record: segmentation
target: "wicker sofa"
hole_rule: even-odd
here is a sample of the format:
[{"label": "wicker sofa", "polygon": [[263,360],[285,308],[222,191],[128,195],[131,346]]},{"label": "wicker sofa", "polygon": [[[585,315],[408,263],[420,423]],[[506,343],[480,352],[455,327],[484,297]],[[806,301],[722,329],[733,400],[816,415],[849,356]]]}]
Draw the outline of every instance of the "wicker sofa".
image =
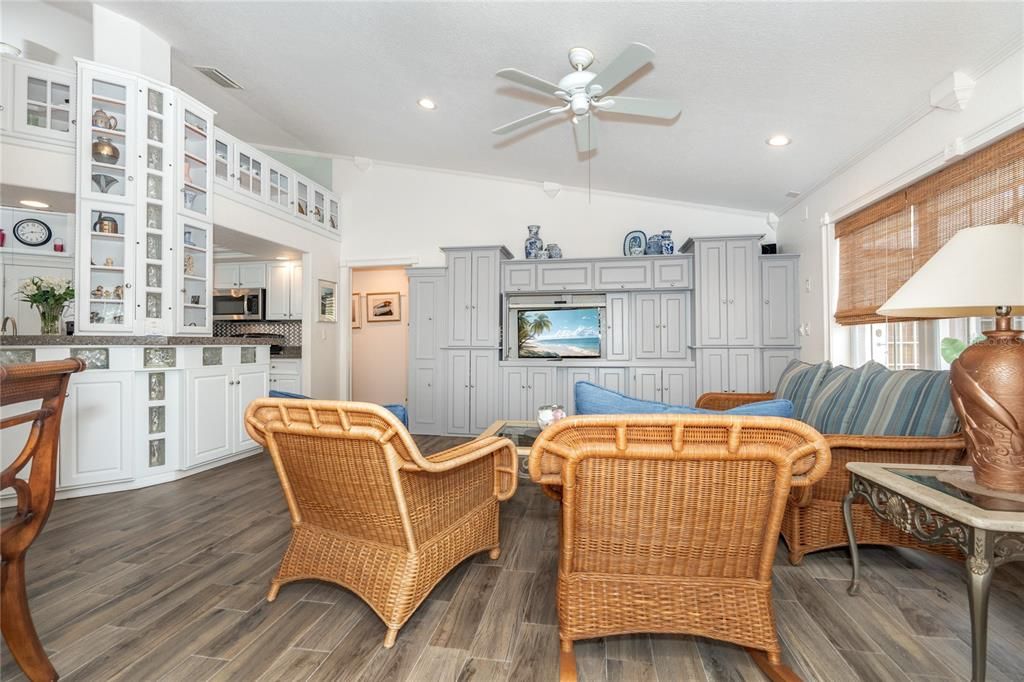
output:
[{"label": "wicker sofa", "polygon": [[[789,550],[789,562],[797,566],[808,552],[848,545],[841,507],[843,499],[849,490],[850,478],[845,466],[848,461],[867,461],[908,464],[959,464],[965,455],[965,440],[959,432],[937,437],[837,434],[824,431],[819,424],[831,449],[832,465],[824,477],[812,486],[794,489],[788,500],[781,530]],[[862,501],[853,505],[853,518],[858,544],[875,544],[906,547],[928,551],[952,558],[963,558],[955,547],[943,545],[929,546],[919,542],[910,535],[881,520]],[[697,407],[709,409],[728,409],[741,405],[785,396],[774,393],[706,393],[697,400]],[[803,398],[813,400],[815,391],[812,387]]]}]

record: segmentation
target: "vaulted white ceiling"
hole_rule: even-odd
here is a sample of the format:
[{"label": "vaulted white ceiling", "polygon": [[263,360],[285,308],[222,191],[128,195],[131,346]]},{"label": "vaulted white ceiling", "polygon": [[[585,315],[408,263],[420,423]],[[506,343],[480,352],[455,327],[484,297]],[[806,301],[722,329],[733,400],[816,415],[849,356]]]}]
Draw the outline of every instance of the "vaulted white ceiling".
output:
[{"label": "vaulted white ceiling", "polygon": [[[866,149],[881,136],[927,107],[929,89],[955,69],[977,74],[1022,40],[1024,3],[817,3],[363,2],[100,2],[166,37],[175,49],[173,81],[219,110],[219,125],[253,143],[583,186],[591,176],[594,188],[743,208],[778,211],[787,204],[786,191],[805,191]],[[569,71],[568,47],[582,44],[597,53],[597,71],[631,41],[645,42],[657,52],[653,67],[640,71],[620,92],[627,95],[679,98],[683,114],[672,124],[604,115],[599,149],[589,162],[575,152],[570,125],[559,117],[507,139],[492,135],[489,129],[554,103],[494,77],[496,70],[512,66],[555,82]],[[245,86],[243,92],[220,89],[190,66],[215,65]],[[780,131],[795,140],[787,149],[768,148],[763,140]],[[415,104],[423,95],[435,99],[439,109],[429,113]]]}]

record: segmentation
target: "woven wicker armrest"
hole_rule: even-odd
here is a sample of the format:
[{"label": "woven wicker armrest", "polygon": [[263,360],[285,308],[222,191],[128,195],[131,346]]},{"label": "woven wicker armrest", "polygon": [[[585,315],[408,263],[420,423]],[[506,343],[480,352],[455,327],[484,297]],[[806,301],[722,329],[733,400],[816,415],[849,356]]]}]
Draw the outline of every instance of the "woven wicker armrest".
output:
[{"label": "woven wicker armrest", "polygon": [[965,450],[966,442],[961,432],[947,436],[937,437],[887,436],[869,436],[838,434],[826,434],[825,437],[831,448],[857,449],[868,451],[877,451],[940,450]]},{"label": "woven wicker armrest", "polygon": [[[432,472],[443,472],[453,470],[485,457],[493,456],[495,472],[495,494],[499,501],[505,501],[513,496],[517,488],[517,456],[515,444],[510,439],[491,436],[477,439],[472,441],[429,456],[424,459],[434,467],[427,470],[415,465],[415,470],[422,470]],[[403,470],[411,470],[412,464],[403,466]]]},{"label": "woven wicker armrest", "polygon": [[771,400],[774,398],[774,393],[769,392],[763,393],[755,393],[712,392],[703,394],[698,398],[695,406],[702,409],[725,410],[756,402]]}]

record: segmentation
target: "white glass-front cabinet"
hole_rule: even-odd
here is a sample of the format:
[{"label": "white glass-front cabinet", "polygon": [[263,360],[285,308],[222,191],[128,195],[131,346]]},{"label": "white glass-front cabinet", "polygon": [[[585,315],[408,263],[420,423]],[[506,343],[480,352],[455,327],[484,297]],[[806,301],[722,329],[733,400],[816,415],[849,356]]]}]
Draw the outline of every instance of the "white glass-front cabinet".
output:
[{"label": "white glass-front cabinet", "polygon": [[76,317],[76,327],[82,331],[132,333],[134,324],[136,215],[134,207],[114,204],[109,206],[99,202],[81,201],[80,206],[80,225],[78,246],[82,256],[78,260],[78,311]]},{"label": "white glass-front cabinet", "polygon": [[263,156],[250,147],[240,144],[236,144],[236,159],[237,187],[238,191],[262,200],[265,194],[265,164]]},{"label": "white glass-front cabinet", "polygon": [[290,212],[292,211],[292,194],[291,190],[292,180],[292,171],[285,166],[279,165],[274,165],[272,161],[269,165],[268,194],[268,201],[273,207]]},{"label": "white glass-front cabinet", "polygon": [[179,165],[180,197],[179,212],[191,217],[208,220],[212,220],[212,190],[213,174],[209,167],[214,155],[214,140],[213,111],[193,99],[182,94],[179,98]]},{"label": "white glass-front cabinet", "polygon": [[312,186],[312,196],[311,217],[315,225],[322,227],[326,225],[326,195],[324,190],[317,186]]},{"label": "white glass-front cabinet", "polygon": [[338,231],[340,227],[339,202],[332,197],[329,201],[328,226],[331,230]]},{"label": "white glass-front cabinet", "polygon": [[78,120],[89,133],[79,135],[79,195],[81,199],[134,204],[136,200],[135,171],[138,157],[137,142],[140,137],[136,128],[139,117],[136,111],[137,101],[137,80],[99,67],[81,65],[79,71],[78,91],[80,104]]},{"label": "white glass-front cabinet", "polygon": [[14,84],[14,108],[12,126],[14,131],[63,142],[73,143],[76,137],[75,120],[76,113],[74,75],[66,71],[26,62],[17,62],[12,65]]},{"label": "white glass-front cabinet", "polygon": [[178,333],[207,334],[212,333],[212,320],[209,308],[212,291],[212,268],[210,256],[213,242],[212,225],[180,216],[178,220],[178,227],[176,243],[179,302],[177,316],[177,329]]},{"label": "white glass-front cabinet", "polygon": [[172,152],[175,127],[174,92],[145,81],[140,81],[138,90],[141,104],[139,129],[144,131],[144,147],[141,152],[140,185],[142,196],[139,201],[139,238],[136,288],[139,292],[136,306],[137,332],[147,334],[171,334],[173,326],[171,281],[172,243],[170,236],[173,230],[175,209],[173,175],[174,161]]},{"label": "white glass-front cabinet", "polygon": [[234,191],[236,180],[235,155],[236,139],[218,128],[215,132],[214,147],[214,181],[219,184]]},{"label": "white glass-front cabinet", "polygon": [[308,181],[301,177],[296,179],[296,186],[294,212],[296,216],[308,220],[310,211],[309,208],[310,190]]}]

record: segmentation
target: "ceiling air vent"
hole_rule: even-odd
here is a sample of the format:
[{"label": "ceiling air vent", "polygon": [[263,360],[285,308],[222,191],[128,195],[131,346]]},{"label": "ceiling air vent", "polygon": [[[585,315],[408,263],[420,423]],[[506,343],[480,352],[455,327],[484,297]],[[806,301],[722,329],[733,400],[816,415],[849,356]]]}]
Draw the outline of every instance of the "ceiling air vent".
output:
[{"label": "ceiling air vent", "polygon": [[802,193],[803,192],[792,190],[787,192],[786,192],[785,196],[789,198],[795,198],[799,197]]},{"label": "ceiling air vent", "polygon": [[206,66],[194,66],[197,70],[205,75],[213,81],[222,87],[230,89],[236,89],[241,90],[243,87],[219,69],[214,67]]}]

